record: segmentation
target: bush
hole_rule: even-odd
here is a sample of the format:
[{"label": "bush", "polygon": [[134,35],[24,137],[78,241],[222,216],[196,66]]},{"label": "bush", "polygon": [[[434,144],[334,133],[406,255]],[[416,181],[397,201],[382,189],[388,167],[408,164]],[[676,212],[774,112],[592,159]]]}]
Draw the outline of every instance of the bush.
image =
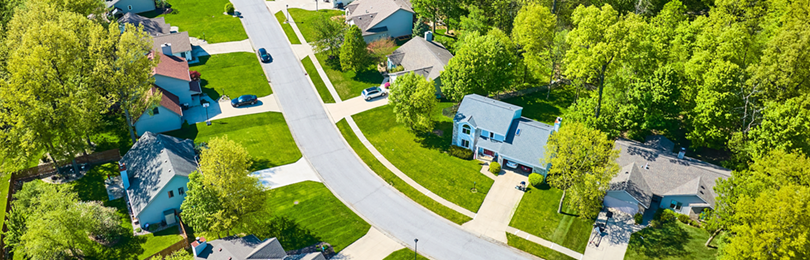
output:
[{"label": "bush", "polygon": [[700,227],[700,226],[699,222],[698,222],[694,220],[690,219],[688,224],[695,227]]},{"label": "bush", "polygon": [[397,65],[397,66],[389,70],[389,73],[393,73],[397,72],[404,71],[404,67],[401,65]]},{"label": "bush", "polygon": [[653,228],[657,228],[661,227],[661,224],[659,220],[654,219],[650,221],[649,226]]},{"label": "bush", "polygon": [[641,224],[643,220],[643,215],[640,213],[636,213],[634,216],[635,223],[637,224]]},{"label": "bush", "polygon": [[470,150],[462,147],[456,146],[451,146],[448,152],[449,152],[450,155],[463,159],[468,160],[472,159],[473,155],[473,151]]},{"label": "bush", "polygon": [[228,2],[227,4],[226,2],[225,8],[225,12],[229,14],[233,14],[235,10],[235,9],[232,3]]},{"label": "bush", "polygon": [[199,80],[201,76],[201,74],[197,71],[190,71],[189,74],[192,81]]},{"label": "bush", "polygon": [[528,178],[529,182],[532,186],[536,187],[542,184],[544,177],[543,179],[543,175],[536,173],[531,173]]},{"label": "bush", "polygon": [[678,221],[679,221],[685,224],[689,224],[689,223],[691,220],[689,216],[684,214],[678,214],[677,217]]},{"label": "bush", "polygon": [[677,216],[678,214],[671,210],[663,208],[659,208],[655,213],[653,219],[663,224],[675,221],[678,217]]},{"label": "bush", "polygon": [[143,230],[140,228],[136,228],[135,230],[136,232],[140,232]]},{"label": "bush", "polygon": [[501,165],[497,162],[493,162],[489,164],[489,171],[494,174],[497,175],[500,173],[501,169]]}]

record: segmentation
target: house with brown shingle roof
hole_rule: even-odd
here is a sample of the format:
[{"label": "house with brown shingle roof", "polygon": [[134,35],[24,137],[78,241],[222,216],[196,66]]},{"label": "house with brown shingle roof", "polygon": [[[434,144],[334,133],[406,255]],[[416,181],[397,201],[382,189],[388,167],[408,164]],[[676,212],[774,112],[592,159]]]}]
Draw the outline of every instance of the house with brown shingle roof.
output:
[{"label": "house with brown shingle roof", "polygon": [[403,36],[411,35],[414,21],[414,12],[409,0],[356,0],[347,5],[345,9],[346,13],[345,17],[348,24],[358,26],[362,33],[364,40],[368,43],[379,39],[392,38]]},{"label": "house with brown shingle roof", "polygon": [[183,121],[183,109],[192,106],[195,100],[199,100],[199,97],[195,99],[194,96],[202,94],[199,82],[190,80],[188,63],[182,58],[159,52],[152,52],[151,57],[159,56],[159,63],[153,70],[154,85],[148,94],[152,95],[161,94],[161,98],[156,106],[149,109],[148,113],[143,113],[134,124],[139,136],[148,131],[158,133],[180,129]]}]

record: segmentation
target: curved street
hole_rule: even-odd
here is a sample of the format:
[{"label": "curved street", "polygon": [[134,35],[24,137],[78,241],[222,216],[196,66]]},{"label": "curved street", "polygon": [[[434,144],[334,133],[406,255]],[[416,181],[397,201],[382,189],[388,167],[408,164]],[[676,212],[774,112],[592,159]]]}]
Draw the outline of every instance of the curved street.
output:
[{"label": "curved street", "polygon": [[266,48],[273,57],[272,63],[262,65],[272,85],[275,96],[299,148],[315,169],[332,192],[368,222],[384,233],[413,248],[413,238],[419,238],[418,253],[433,259],[479,259],[483,260],[498,259],[531,259],[535,257],[500,243],[476,236],[420,206],[395,190],[364,165],[345,142],[335,125],[331,122],[317,94],[310,84],[300,63],[294,54],[274,16],[268,11],[264,0],[231,0],[235,6],[243,15],[242,22],[255,49]]}]

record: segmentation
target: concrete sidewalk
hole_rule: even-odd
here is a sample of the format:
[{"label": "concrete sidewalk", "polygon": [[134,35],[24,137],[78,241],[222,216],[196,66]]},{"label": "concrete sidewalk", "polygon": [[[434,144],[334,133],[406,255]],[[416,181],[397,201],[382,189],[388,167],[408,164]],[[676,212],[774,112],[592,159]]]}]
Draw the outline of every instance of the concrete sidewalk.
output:
[{"label": "concrete sidewalk", "polygon": [[306,181],[312,181],[321,182],[321,181],[317,174],[305,158],[301,158],[297,162],[290,164],[257,171],[250,174],[257,176],[265,187],[272,189],[277,188],[296,183]]},{"label": "concrete sidewalk", "polygon": [[350,245],[331,258],[337,260],[381,260],[397,250],[404,248],[400,243],[385,235],[375,228],[371,227],[367,234]]},{"label": "concrete sidewalk", "polygon": [[388,104],[388,96],[383,97],[379,97],[369,101],[364,100],[362,97],[356,97],[345,101],[340,103],[334,103],[324,104],[331,117],[333,122],[337,122],[346,117]]},{"label": "concrete sidewalk", "polygon": [[576,259],[586,259],[583,254],[577,252],[559,245],[559,244],[554,243],[525,232],[508,226],[506,231],[520,237],[535,243],[567,255]]},{"label": "concrete sidewalk", "polygon": [[333,9],[333,2],[326,3],[322,1],[304,0],[276,0],[274,1],[266,1],[265,3],[270,12],[274,14],[279,11],[285,10],[287,7],[291,9],[296,8],[307,10],[326,9]]},{"label": "concrete sidewalk", "polygon": [[[495,181],[478,211],[478,213],[472,221],[463,224],[462,226],[473,233],[483,235],[507,244],[506,230],[519,203],[524,193],[514,187],[522,181],[527,181],[529,177],[507,170],[502,170],[500,175],[495,178]],[[493,176],[494,174],[487,172],[486,174]]]}]

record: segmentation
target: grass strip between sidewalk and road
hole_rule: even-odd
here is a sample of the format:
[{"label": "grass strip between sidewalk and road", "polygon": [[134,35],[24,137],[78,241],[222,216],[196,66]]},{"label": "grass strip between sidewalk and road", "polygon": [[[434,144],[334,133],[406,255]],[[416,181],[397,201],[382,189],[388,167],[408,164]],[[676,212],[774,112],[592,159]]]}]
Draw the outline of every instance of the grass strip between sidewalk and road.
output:
[{"label": "grass strip between sidewalk and road", "polygon": [[573,260],[576,259],[569,256],[559,252],[553,250],[549,248],[519,237],[513,234],[507,232],[506,235],[507,235],[508,245],[536,256],[549,260]]},{"label": "grass strip between sidewalk and road", "polygon": [[383,259],[384,260],[409,260],[413,259],[424,260],[429,260],[429,259],[421,255],[417,255],[417,258],[414,258],[415,252],[407,248],[404,248],[399,250],[392,253]]},{"label": "grass strip between sidewalk and road", "polygon": [[419,204],[437,214],[459,225],[473,219],[443,205],[417,190],[413,187],[406,183],[387,168],[366,148],[354,133],[345,119],[341,119],[337,125],[344,137],[358,155],[369,167],[389,184]]},{"label": "grass strip between sidewalk and road", "polygon": [[314,85],[319,95],[324,103],[335,103],[335,101],[324,82],[321,77],[318,73],[314,65],[314,64],[309,56],[307,56],[301,61],[306,71]]},{"label": "grass strip between sidewalk and road", "polygon": [[275,13],[275,16],[282,28],[285,34],[289,40],[291,44],[301,44],[301,43],[290,24],[286,23],[287,19],[286,14],[282,11],[278,11],[280,12]]}]

